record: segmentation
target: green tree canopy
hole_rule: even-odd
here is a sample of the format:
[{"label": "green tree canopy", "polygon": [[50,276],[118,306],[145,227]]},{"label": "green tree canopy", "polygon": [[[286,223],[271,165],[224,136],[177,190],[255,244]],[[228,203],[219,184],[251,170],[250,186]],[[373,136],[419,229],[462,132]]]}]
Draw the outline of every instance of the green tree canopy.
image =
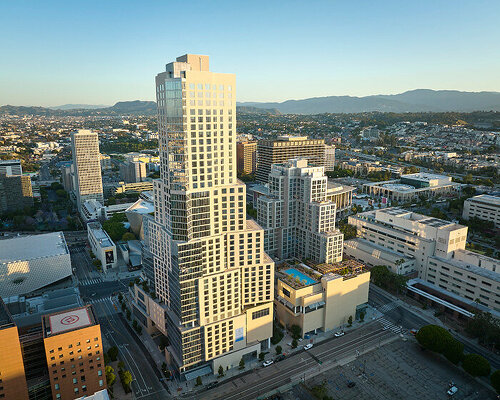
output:
[{"label": "green tree canopy", "polygon": [[419,330],[416,336],[417,340],[421,346],[429,350],[440,353],[443,353],[446,348],[448,342],[453,339],[450,333],[445,329],[439,326],[435,325],[426,325]]},{"label": "green tree canopy", "polygon": [[496,370],[491,376],[490,378],[491,384],[498,394],[500,394],[500,370]]},{"label": "green tree canopy", "polygon": [[489,376],[491,368],[490,364],[487,359],[486,359],[480,355],[476,354],[468,354],[463,358],[462,365],[464,370],[473,376]]}]

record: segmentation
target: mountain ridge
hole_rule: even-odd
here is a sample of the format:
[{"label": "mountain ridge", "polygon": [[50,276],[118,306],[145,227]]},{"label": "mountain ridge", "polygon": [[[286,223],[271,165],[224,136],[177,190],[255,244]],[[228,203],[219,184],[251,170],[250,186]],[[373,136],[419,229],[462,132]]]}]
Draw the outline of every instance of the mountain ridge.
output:
[{"label": "mountain ridge", "polygon": [[489,91],[475,92],[468,92],[453,90],[416,89],[392,95],[349,96],[330,96],[316,97],[297,100],[287,100],[283,102],[244,102],[236,103],[240,106],[262,108],[274,108],[284,114],[350,113],[371,112],[394,112],[398,113],[411,112],[445,112],[500,111],[500,92]]},{"label": "mountain ridge", "polygon": [[[255,114],[305,114],[338,113],[389,112],[399,113],[416,112],[462,112],[485,111],[500,111],[500,92],[487,91],[477,92],[469,92],[450,90],[415,89],[398,94],[388,95],[374,95],[361,97],[351,96],[328,96],[278,102],[238,102],[237,107],[240,112]],[[100,106],[74,104],[74,106],[88,106],[93,108],[58,109],[34,106],[16,106],[8,105],[0,106],[0,115],[31,115],[54,116],[97,116],[156,115],[156,102],[150,101],[132,100],[134,101],[120,101],[109,107],[95,108]]]}]

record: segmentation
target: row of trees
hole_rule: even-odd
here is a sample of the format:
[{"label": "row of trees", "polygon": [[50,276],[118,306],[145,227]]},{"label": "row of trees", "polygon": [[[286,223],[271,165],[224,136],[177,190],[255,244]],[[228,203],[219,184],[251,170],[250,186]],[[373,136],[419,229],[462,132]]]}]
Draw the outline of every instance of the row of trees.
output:
[{"label": "row of trees", "polygon": [[[464,345],[453,337],[445,328],[433,324],[422,327],[417,333],[416,338],[419,344],[426,349],[443,355],[451,362],[456,365],[461,363],[464,370],[473,376],[489,376],[491,371],[490,363],[483,356],[476,354],[464,354]],[[490,377],[491,383],[497,392],[500,393],[500,370],[496,370]]]},{"label": "row of trees", "polygon": [[[123,388],[126,394],[132,391],[131,389],[132,375],[129,371],[125,369],[125,365],[123,361],[119,361],[117,365],[119,370],[118,373]],[[111,365],[106,365],[105,370],[106,379],[108,387],[111,391],[116,379],[115,369]],[[105,362],[108,363],[111,361],[117,361],[118,353],[118,347],[114,346],[109,348],[107,353],[105,355]]]},{"label": "row of trees", "polygon": [[398,293],[406,288],[407,277],[391,272],[388,267],[383,265],[379,265],[374,267],[370,270],[371,276],[371,281],[376,285],[384,289],[394,293]]}]

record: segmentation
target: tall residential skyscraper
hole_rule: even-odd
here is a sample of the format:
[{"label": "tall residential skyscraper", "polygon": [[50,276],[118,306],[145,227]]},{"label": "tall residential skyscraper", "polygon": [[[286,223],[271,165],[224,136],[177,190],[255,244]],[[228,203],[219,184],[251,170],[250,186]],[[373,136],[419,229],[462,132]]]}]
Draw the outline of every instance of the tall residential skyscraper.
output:
[{"label": "tall residential skyscraper", "polygon": [[325,166],[325,145],[323,139],[310,139],[306,136],[291,136],[285,135],[280,136],[276,139],[267,139],[258,141],[257,150],[257,167],[256,180],[262,183],[267,183],[272,164],[283,163],[296,158],[307,158],[312,165],[321,166]]},{"label": "tall residential skyscraper", "polygon": [[101,171],[100,162],[99,143],[98,134],[89,130],[79,130],[78,132],[72,133],[71,138],[72,151],[74,171],[74,188],[77,201],[78,210],[80,211],[83,204],[86,200],[94,199],[104,203]]},{"label": "tall residential skyscraper", "polygon": [[265,229],[265,250],[272,254],[277,254],[279,258],[303,257],[308,258],[318,263],[333,263],[342,261],[343,247],[343,234],[335,228],[336,212],[336,204],[331,201],[327,200],[328,192],[327,187],[328,179],[325,175],[324,167],[308,166],[308,159],[295,159],[283,164],[274,164],[269,175],[269,196],[262,196],[258,198],[257,206],[258,214],[258,221]]},{"label": "tall residential skyscraper", "polygon": [[171,361],[182,373],[210,362],[214,373],[221,366],[237,366],[242,356],[249,353],[256,354],[261,351],[261,345],[267,346],[272,335],[274,263],[264,252],[264,231],[252,220],[246,220],[246,200],[245,185],[236,178],[236,104],[235,75],[209,72],[209,56],[187,54],[166,65],[166,70],[156,76],[160,163],[160,179],[155,182],[155,221],[148,225],[154,262],[155,288],[158,298],[166,304],[167,330],[171,344],[167,349]]}]

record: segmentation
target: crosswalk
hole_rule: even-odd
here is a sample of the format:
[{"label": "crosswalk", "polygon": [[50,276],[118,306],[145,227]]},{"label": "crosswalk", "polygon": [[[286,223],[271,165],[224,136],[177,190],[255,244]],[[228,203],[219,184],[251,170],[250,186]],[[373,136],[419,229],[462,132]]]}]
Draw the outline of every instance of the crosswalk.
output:
[{"label": "crosswalk", "polygon": [[394,333],[398,334],[402,332],[402,330],[400,326],[398,326],[391,322],[383,318],[379,318],[378,321],[381,323],[384,330],[390,330]]},{"label": "crosswalk", "polygon": [[92,304],[102,303],[108,301],[112,301],[112,296],[107,296],[102,298],[90,300],[89,302]]},{"label": "crosswalk", "polygon": [[398,304],[395,302],[391,302],[393,303],[389,303],[385,304],[379,308],[378,309],[381,313],[385,313],[390,311],[398,307]]},{"label": "crosswalk", "polygon": [[96,284],[101,283],[104,281],[100,278],[94,278],[96,279],[92,279],[80,280],[79,283],[80,286],[87,286]]}]

